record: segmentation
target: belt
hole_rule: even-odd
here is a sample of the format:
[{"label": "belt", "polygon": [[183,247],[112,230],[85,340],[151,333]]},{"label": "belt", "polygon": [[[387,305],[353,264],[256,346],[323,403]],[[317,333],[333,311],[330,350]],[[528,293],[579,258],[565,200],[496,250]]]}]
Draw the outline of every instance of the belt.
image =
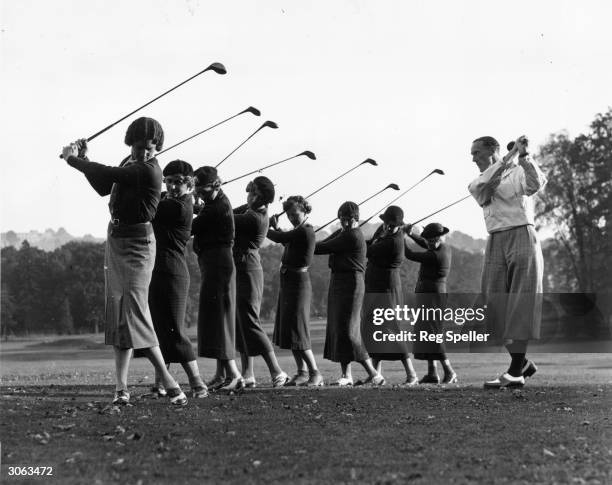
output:
[{"label": "belt", "polygon": [[109,224],[109,234],[113,237],[147,237],[153,233],[153,228],[150,222],[130,224],[122,223],[117,219],[112,219]]},{"label": "belt", "polygon": [[292,267],[284,265],[282,265],[280,269],[281,274],[284,274],[288,272],[300,273],[309,271],[308,270],[308,266],[302,267]]}]

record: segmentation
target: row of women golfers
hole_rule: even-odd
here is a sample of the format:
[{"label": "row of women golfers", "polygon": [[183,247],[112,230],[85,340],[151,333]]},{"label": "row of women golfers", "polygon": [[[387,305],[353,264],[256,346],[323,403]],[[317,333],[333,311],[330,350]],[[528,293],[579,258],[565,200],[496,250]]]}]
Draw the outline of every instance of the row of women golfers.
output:
[{"label": "row of women golfers", "polygon": [[[315,254],[328,255],[331,272],[324,357],[341,365],[341,375],[336,385],[383,384],[382,360],[401,361],[406,372],[406,386],[419,383],[405,347],[398,343],[392,352],[367,354],[361,334],[362,318],[370,322],[373,309],[401,305],[402,293],[399,269],[405,257],[421,264],[416,293],[426,295],[424,303],[446,292],[446,280],[450,267],[450,251],[440,239],[449,230],[438,224],[428,224],[420,235],[413,234],[412,226],[404,226],[402,209],[390,205],[381,217],[383,223],[367,243],[359,227],[359,205],[345,201],[337,211],[342,228],[318,243],[313,228],[307,221],[311,208],[309,201],[300,196],[290,196],[282,205],[294,229],[280,231],[277,216],[268,217],[267,208],[275,196],[273,182],[260,175],[247,184],[246,204],[234,209],[221,188],[221,181],[216,169],[207,165],[194,171],[189,163],[179,160],[168,163],[162,173],[167,192],[161,193],[162,172],[153,154],[163,148],[164,132],[158,121],[141,117],[129,125],[124,139],[132,153],[115,168],[88,161],[86,140],[79,140],[63,148],[63,157],[69,165],[84,173],[91,186],[101,195],[110,195],[110,214],[105,256],[106,286],[106,314],[105,343],[114,347],[117,380],[114,404],[127,404],[130,398],[127,385],[128,369],[133,350],[149,358],[155,368],[156,380],[152,392],[169,398],[172,404],[183,405],[188,399],[168,370],[170,363],[180,363],[187,373],[193,398],[207,397],[209,389],[230,391],[256,386],[252,358],[261,355],[269,369],[272,386],[320,386],[325,382],[312,353],[309,329],[311,287],[308,269]],[[195,354],[183,330],[189,278],[185,257],[186,245],[192,234],[202,276],[198,320],[198,356],[216,359],[217,365],[213,378],[206,385],[200,376]],[[280,275],[280,289],[272,343],[260,326],[259,314],[263,291],[263,274],[258,251],[265,238],[284,245]],[[429,361],[428,372],[419,382],[439,383],[435,362],[442,362],[444,384],[458,381],[441,344],[425,348],[414,347],[415,357]],[[292,378],[279,367],[272,344],[292,351],[298,369]],[[350,364],[357,361],[366,370],[367,378],[354,383]],[[236,349],[241,355],[241,371],[235,360]],[[408,237],[422,248],[410,246]]]}]

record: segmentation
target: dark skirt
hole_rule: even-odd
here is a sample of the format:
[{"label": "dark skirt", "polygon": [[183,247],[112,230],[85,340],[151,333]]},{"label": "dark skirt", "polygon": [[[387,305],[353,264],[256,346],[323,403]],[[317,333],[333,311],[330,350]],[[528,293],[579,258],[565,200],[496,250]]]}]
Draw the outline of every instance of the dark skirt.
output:
[{"label": "dark skirt", "polygon": [[283,271],[280,275],[280,288],[273,337],[273,343],[283,349],[300,350],[307,350],[311,349],[309,326],[310,307],[312,290],[309,272]]},{"label": "dark skirt", "polygon": [[190,279],[189,274],[183,275],[154,271],[149,290],[149,302],[155,330],[158,338],[161,351],[166,363],[185,363],[196,360],[195,354],[190,341],[184,332],[184,324]]},{"label": "dark skirt", "polygon": [[236,289],[235,267],[231,247],[217,247],[202,250],[198,258],[201,275],[201,286],[199,302],[198,323],[198,356],[226,360],[235,359],[235,311]]},{"label": "dark skirt", "polygon": [[157,346],[158,342],[154,329],[148,303],[148,292],[155,260],[155,238],[150,223],[116,227],[109,223],[105,252],[105,344],[124,349],[143,349]]},{"label": "dark skirt", "polygon": [[259,317],[263,293],[264,277],[262,268],[258,269],[246,270],[237,270],[236,276],[237,282],[237,291],[236,296],[237,300],[236,311],[236,347],[238,351],[249,356],[256,356],[269,353],[273,351],[272,345],[268,337],[262,328]]},{"label": "dark skirt", "polygon": [[[368,264],[365,278],[366,290],[362,314],[362,335],[367,332],[371,335],[373,329],[372,325],[374,309],[379,308],[394,308],[399,305],[403,305],[403,296],[399,268],[382,268]],[[370,357],[375,360],[402,360],[408,358],[409,350],[406,342],[385,342],[383,346],[377,345],[376,351],[369,351]],[[400,330],[398,322],[394,320],[390,320],[375,328],[385,333],[398,333]],[[384,347],[384,352],[379,351],[380,347]]]},{"label": "dark skirt", "polygon": [[350,272],[345,273],[332,273],[328,294],[327,320],[326,335],[324,350],[324,358],[335,362],[346,363],[354,361],[361,362],[369,358],[362,340],[360,326],[361,312],[365,291],[364,274],[360,272]]},{"label": "dark skirt", "polygon": [[[424,331],[428,334],[442,334],[444,331],[444,322],[439,319],[419,319],[416,323],[414,328],[417,338],[414,344],[414,358],[421,360],[446,360],[446,348],[444,343],[439,343],[427,341],[421,341],[418,337],[420,336],[420,332]],[[445,285],[418,281],[416,289],[416,307],[421,307],[444,310],[447,298]]]}]

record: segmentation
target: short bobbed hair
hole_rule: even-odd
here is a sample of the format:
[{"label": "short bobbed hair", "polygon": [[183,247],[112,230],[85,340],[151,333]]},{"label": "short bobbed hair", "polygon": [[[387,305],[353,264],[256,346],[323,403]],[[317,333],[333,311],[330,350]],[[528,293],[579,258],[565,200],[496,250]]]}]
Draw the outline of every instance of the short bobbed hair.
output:
[{"label": "short bobbed hair", "polygon": [[359,210],[359,206],[355,202],[347,201],[340,205],[338,212],[338,218],[346,217],[350,217],[358,221],[360,215]]},{"label": "short bobbed hair", "polygon": [[145,117],[141,117],[132,122],[127,129],[124,141],[126,145],[131,146],[140,141],[153,140],[157,151],[162,150],[164,141],[164,132],[159,122],[154,119]]},{"label": "short bobbed hair", "polygon": [[312,207],[310,203],[303,197],[299,195],[294,195],[296,196],[291,196],[286,199],[283,203],[283,210],[287,211],[294,206],[297,206],[300,211],[308,215],[312,211]]}]

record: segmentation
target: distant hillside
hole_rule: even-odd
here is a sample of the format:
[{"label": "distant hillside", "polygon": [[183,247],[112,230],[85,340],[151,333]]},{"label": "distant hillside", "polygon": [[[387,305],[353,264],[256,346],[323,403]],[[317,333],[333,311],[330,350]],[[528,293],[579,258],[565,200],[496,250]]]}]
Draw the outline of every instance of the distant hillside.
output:
[{"label": "distant hillside", "polygon": [[76,237],[71,235],[63,228],[59,228],[56,232],[49,228],[43,232],[35,231],[30,231],[26,233],[17,233],[13,231],[4,232],[0,234],[1,238],[1,248],[12,246],[16,248],[20,247],[23,241],[27,240],[30,245],[46,251],[52,251],[71,241],[96,242],[101,242],[105,239],[95,237],[89,234],[82,237]]},{"label": "distant hillside", "polygon": [[475,253],[484,253],[486,246],[486,239],[475,239],[468,235],[459,231],[453,231],[447,236],[446,241],[450,245],[468,252]]},{"label": "distant hillside", "polygon": [[[9,231],[1,234],[1,247],[5,247],[12,246],[18,249],[24,240],[27,240],[30,245],[46,251],[52,251],[71,241],[96,242],[103,242],[104,238],[98,238],[88,235],[81,237],[72,236],[63,228],[59,228],[56,232],[49,228],[43,232],[35,231],[30,231],[26,233],[17,233],[13,231]],[[453,231],[447,237],[447,243],[456,248],[470,253],[479,254],[483,254],[487,240],[481,239],[475,239],[468,235],[459,231]],[[339,224],[334,224],[329,226],[325,229],[317,233],[317,240],[325,238],[332,232],[339,228]],[[362,227],[363,232],[366,238],[371,237],[379,223],[369,223]],[[266,239],[264,245],[266,246],[272,242]]]}]

